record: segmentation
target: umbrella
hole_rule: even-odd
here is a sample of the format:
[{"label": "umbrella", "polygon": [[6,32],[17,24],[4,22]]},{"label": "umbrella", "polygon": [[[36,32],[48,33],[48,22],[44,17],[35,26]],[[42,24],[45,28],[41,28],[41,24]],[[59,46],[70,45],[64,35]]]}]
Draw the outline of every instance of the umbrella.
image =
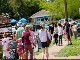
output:
[{"label": "umbrella", "polygon": [[23,18],[18,21],[20,22],[22,22],[25,23],[29,21],[24,18]]},{"label": "umbrella", "polygon": [[17,22],[14,18],[13,20],[12,18],[11,23],[17,23]]}]

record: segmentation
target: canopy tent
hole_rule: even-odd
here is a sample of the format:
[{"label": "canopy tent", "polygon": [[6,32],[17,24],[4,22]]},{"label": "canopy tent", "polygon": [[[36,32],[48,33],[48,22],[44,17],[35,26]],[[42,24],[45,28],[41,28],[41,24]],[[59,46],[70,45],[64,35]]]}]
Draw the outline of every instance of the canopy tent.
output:
[{"label": "canopy tent", "polygon": [[25,23],[29,21],[24,18],[23,18],[18,21],[24,23]]},{"label": "canopy tent", "polygon": [[11,23],[17,23],[17,20],[13,19],[12,18]]}]

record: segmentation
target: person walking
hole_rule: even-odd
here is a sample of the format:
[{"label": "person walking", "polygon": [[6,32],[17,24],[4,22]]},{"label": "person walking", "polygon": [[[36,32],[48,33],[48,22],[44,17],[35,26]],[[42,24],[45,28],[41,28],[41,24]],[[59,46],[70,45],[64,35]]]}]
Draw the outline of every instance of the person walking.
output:
[{"label": "person walking", "polygon": [[49,27],[49,33],[50,31],[52,42],[54,39],[53,37],[54,33],[53,35],[54,29],[54,23],[52,23]]},{"label": "person walking", "polygon": [[58,24],[58,32],[59,42],[59,46],[62,46],[62,41],[63,29],[61,25],[62,24]]},{"label": "person walking", "polygon": [[72,45],[72,43],[70,35],[70,23],[69,25],[68,20],[65,21],[66,29],[67,37],[68,41],[68,45]]},{"label": "person walking", "polygon": [[46,55],[47,60],[49,58],[49,54],[48,50],[49,44],[47,42],[47,34],[50,40],[50,34],[49,33],[45,28],[45,24],[43,23],[41,24],[42,28],[39,32],[39,37],[41,41],[42,47],[42,56],[44,60],[44,56],[46,53]]},{"label": "person walking", "polygon": [[57,24],[54,24],[54,30],[53,34],[54,32],[54,37],[56,45],[57,45],[58,41],[58,29]]},{"label": "person walking", "polygon": [[74,35],[75,40],[77,40],[77,26],[75,22],[74,25],[72,27],[73,33],[73,37]]},{"label": "person walking", "polygon": [[30,59],[33,59],[33,50],[31,45],[31,41],[29,40],[32,40],[31,37],[29,30],[30,30],[30,25],[26,25],[25,27],[25,31],[23,31],[22,35],[22,39],[24,42],[24,48],[26,52],[26,59],[28,60],[28,54],[30,51]]}]

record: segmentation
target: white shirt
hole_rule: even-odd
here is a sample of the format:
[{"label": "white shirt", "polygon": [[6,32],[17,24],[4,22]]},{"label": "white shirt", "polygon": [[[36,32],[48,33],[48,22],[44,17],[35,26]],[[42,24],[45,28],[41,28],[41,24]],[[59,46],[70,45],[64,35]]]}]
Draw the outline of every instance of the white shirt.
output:
[{"label": "white shirt", "polygon": [[63,30],[62,27],[58,27],[58,35],[62,35],[63,34]]},{"label": "white shirt", "polygon": [[15,26],[12,26],[12,32],[15,32],[16,30]]},{"label": "white shirt", "polygon": [[51,38],[50,35],[51,34],[47,31],[46,33],[46,30],[42,31],[44,30],[40,30],[39,33],[39,37],[41,41],[42,42],[46,42],[47,40],[47,35],[48,33],[48,37]]},{"label": "white shirt", "polygon": [[9,40],[8,38],[3,38],[5,39],[2,39],[3,50],[6,50],[10,41]]}]

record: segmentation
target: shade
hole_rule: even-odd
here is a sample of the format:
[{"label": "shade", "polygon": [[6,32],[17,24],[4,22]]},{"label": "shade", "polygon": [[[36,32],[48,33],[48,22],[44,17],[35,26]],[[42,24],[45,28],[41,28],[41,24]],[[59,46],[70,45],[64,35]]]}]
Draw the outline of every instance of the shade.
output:
[{"label": "shade", "polygon": [[17,20],[13,19],[12,18],[11,23],[17,23]]},{"label": "shade", "polygon": [[20,22],[22,22],[25,23],[29,21],[24,18],[23,18],[18,21]]}]

